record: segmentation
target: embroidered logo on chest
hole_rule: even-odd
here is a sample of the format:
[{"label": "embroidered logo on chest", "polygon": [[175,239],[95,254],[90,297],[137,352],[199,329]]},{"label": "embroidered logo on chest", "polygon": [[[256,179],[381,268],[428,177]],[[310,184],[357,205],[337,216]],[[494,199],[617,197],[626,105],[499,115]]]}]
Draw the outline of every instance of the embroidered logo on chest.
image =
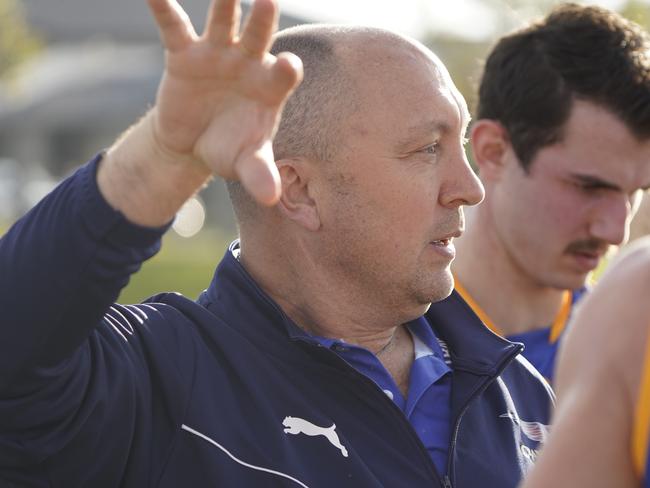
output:
[{"label": "embroidered logo on chest", "polygon": [[304,434],[308,436],[323,436],[335,447],[341,451],[341,453],[344,457],[348,457],[348,451],[341,443],[337,433],[336,432],[336,426],[334,423],[329,427],[320,427],[306,420],[296,417],[286,416],[283,421],[284,430],[285,434],[294,434],[292,435]]},{"label": "embroidered logo on chest", "polygon": [[508,412],[500,415],[500,418],[510,418],[515,424],[519,426],[523,434],[532,440],[541,443],[545,443],[549,434],[549,426],[538,422],[531,422],[522,420],[515,414]]}]

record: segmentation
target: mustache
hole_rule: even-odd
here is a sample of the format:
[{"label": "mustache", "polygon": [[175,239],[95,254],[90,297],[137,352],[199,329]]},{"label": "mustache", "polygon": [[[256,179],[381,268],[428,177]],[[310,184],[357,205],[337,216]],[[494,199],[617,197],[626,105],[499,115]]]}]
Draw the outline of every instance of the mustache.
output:
[{"label": "mustache", "polygon": [[572,253],[597,254],[604,255],[607,251],[609,249],[610,245],[604,241],[597,239],[586,239],[575,241],[571,243],[567,246],[566,253]]}]

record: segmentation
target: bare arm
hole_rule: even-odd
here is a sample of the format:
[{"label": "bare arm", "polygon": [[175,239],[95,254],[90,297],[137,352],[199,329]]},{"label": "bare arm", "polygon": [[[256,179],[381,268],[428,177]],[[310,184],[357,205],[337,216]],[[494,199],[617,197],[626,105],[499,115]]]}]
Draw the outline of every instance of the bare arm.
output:
[{"label": "bare arm", "polygon": [[175,0],[147,0],[159,27],[166,52],[166,67],[159,89],[155,107],[110,148],[98,171],[98,186],[109,204],[135,223],[150,226],[159,226],[169,221],[184,202],[214,175],[226,178],[238,178],[257,200],[265,204],[273,204],[280,195],[279,177],[273,158],[271,144],[285,100],[302,78],[300,59],[288,53],[275,57],[267,53],[277,21],[277,9],[273,0],[256,0],[241,33],[237,33],[239,6],[237,0],[213,0],[203,34],[198,36],[185,13]]},{"label": "bare arm", "polygon": [[650,302],[647,297],[650,286],[650,240],[636,244],[614,263],[594,290],[584,301],[574,319],[560,355],[557,380],[558,405],[550,438],[531,474],[524,484],[524,488],[569,487],[639,487],[639,482],[631,461],[630,452],[634,413],[650,322]]}]

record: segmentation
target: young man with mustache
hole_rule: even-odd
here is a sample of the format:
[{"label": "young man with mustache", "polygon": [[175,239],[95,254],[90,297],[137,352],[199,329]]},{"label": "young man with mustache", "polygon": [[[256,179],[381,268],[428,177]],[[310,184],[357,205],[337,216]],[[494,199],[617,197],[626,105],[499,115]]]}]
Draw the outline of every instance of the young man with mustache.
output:
[{"label": "young man with mustache", "polygon": [[458,257],[453,266],[457,289],[491,330],[526,347],[524,354],[547,379],[552,380],[557,348],[574,304],[584,292],[587,281],[609,248],[626,242],[630,222],[639,204],[643,190],[650,188],[650,55],[647,32],[615,13],[598,7],[567,4],[554,9],[546,18],[501,39],[488,57],[480,85],[477,119],[471,130],[472,150],[486,194],[483,203],[468,212],[467,232],[457,243]]}]

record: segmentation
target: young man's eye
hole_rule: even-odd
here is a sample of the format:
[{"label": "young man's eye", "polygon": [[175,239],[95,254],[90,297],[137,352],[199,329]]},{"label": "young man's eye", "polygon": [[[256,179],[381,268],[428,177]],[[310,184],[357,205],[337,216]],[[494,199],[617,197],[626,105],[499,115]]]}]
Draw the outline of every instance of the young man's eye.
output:
[{"label": "young man's eye", "polygon": [[577,185],[579,189],[586,193],[591,194],[597,194],[604,191],[611,189],[604,185],[599,184],[595,183],[590,183],[578,182]]},{"label": "young man's eye", "polygon": [[577,186],[583,191],[587,193],[592,193],[598,190],[600,188],[594,185],[590,184],[579,183]]}]

